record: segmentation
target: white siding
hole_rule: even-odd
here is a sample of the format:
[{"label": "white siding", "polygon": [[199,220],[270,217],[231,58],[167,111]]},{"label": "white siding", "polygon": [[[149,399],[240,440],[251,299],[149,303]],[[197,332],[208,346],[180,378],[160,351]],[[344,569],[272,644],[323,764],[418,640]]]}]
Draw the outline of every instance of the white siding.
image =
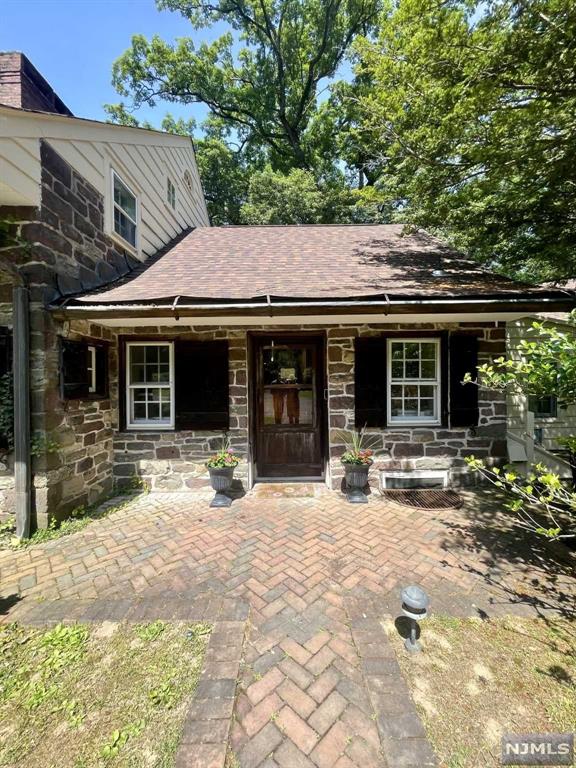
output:
[{"label": "white siding", "polygon": [[37,207],[40,203],[40,161],[39,144],[36,139],[17,139],[10,136],[0,136],[0,204],[33,206]]},{"label": "white siding", "polygon": [[[188,227],[210,226],[191,141],[184,137],[56,116],[0,109],[0,161],[2,165],[1,181],[13,185],[30,198],[35,194],[35,206],[39,203],[40,168],[39,153],[39,138],[46,139],[57,152],[107,199],[106,229],[112,235],[111,169],[115,170],[138,193],[140,204],[140,258],[149,257]],[[174,210],[168,203],[166,193],[168,176],[176,186],[176,206]],[[186,170],[192,179],[192,191],[182,181]]]},{"label": "white siding", "polygon": [[[542,428],[543,438],[542,444],[545,449],[554,451],[560,448],[557,441],[559,437],[576,435],[576,405],[571,405],[564,409],[558,408],[557,417],[553,418],[544,418],[536,416],[534,424],[536,428]],[[527,317],[507,323],[507,347],[509,356],[516,359],[520,357],[518,350],[519,344],[522,339],[528,339],[535,336],[531,326],[535,321],[543,318],[531,317]],[[528,401],[526,397],[509,395],[508,400],[509,428],[514,432],[521,434],[524,429],[528,407]],[[555,323],[556,327],[564,333],[576,334],[576,329],[572,326],[561,323]],[[553,321],[546,321],[553,326]]]}]

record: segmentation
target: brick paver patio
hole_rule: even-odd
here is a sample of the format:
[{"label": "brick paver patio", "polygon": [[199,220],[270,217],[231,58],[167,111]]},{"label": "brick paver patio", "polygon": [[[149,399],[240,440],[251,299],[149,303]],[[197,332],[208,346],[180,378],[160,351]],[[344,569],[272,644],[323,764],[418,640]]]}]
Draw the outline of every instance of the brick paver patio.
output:
[{"label": "brick paver patio", "polygon": [[177,766],[222,767],[226,748],[242,768],[307,768],[434,765],[434,759],[381,622],[399,614],[399,588],[414,581],[428,589],[435,612],[483,617],[508,613],[574,612],[576,590],[571,559],[563,548],[540,543],[508,526],[493,495],[468,493],[462,510],[437,513],[410,510],[392,505],[373,494],[368,505],[348,505],[342,497],[317,486],[309,497],[261,496],[259,490],[235,501],[230,509],[208,509],[208,492],[185,495],[158,494],[137,499],[129,507],[91,525],[78,534],[25,550],[0,552],[0,568],[4,619],[40,623],[59,620],[90,620],[207,619],[216,624],[196,700],[187,719]]}]

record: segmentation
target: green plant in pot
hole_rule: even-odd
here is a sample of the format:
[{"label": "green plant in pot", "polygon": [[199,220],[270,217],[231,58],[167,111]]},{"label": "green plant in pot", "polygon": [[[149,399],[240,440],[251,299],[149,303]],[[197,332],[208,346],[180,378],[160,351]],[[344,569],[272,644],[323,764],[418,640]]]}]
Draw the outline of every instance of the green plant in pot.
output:
[{"label": "green plant in pot", "polygon": [[239,465],[239,458],[235,455],[234,450],[231,446],[230,438],[225,436],[219,449],[206,463],[209,473],[212,488],[216,491],[215,496],[210,505],[212,507],[227,507],[231,505],[231,498],[227,493],[232,485],[234,470]]},{"label": "green plant in pot", "polygon": [[350,433],[341,432],[341,439],[345,446],[345,451],[341,457],[341,462],[344,468],[347,492],[347,498],[350,503],[367,503],[368,499],[363,489],[368,485],[369,470],[373,463],[373,446],[377,439],[376,435],[368,436],[364,429]]}]

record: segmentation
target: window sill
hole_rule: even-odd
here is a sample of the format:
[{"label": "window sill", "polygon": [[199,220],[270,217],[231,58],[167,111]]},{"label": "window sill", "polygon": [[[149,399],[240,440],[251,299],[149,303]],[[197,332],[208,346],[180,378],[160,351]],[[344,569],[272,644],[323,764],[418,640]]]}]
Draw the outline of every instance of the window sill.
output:
[{"label": "window sill", "polygon": [[77,397],[67,397],[61,398],[63,402],[82,401],[103,401],[110,400],[110,394],[103,395],[93,394],[89,394],[89,395]]},{"label": "window sill", "polygon": [[156,432],[172,432],[176,431],[174,425],[163,425],[143,424],[138,425],[126,425],[125,431],[130,432],[145,432],[149,431]]},{"label": "window sill", "polygon": [[386,429],[400,429],[407,427],[442,427],[442,423],[439,421],[411,421],[399,422],[395,421],[387,424]]},{"label": "window sill", "polygon": [[108,233],[111,238],[114,242],[140,261],[141,259],[141,250],[123,239],[119,234],[113,230]]}]

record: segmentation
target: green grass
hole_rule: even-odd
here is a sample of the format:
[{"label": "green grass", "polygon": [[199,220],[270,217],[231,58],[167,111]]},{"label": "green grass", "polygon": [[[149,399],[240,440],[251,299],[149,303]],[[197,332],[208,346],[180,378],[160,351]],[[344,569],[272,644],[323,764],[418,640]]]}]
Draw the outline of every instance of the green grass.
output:
[{"label": "green grass", "polygon": [[497,768],[500,764],[500,740],[503,733],[556,733],[573,731],[576,720],[576,624],[557,618],[542,619],[510,618],[485,620],[434,616],[422,623],[422,653],[413,656],[406,653],[401,639],[393,626],[387,627],[399,662],[442,768]]},{"label": "green grass", "polygon": [[22,768],[172,768],[186,710],[196,687],[210,630],[210,625],[156,622],[134,626],[107,622],[101,625],[59,625],[51,629],[32,629],[13,624],[0,627],[0,766]]}]

